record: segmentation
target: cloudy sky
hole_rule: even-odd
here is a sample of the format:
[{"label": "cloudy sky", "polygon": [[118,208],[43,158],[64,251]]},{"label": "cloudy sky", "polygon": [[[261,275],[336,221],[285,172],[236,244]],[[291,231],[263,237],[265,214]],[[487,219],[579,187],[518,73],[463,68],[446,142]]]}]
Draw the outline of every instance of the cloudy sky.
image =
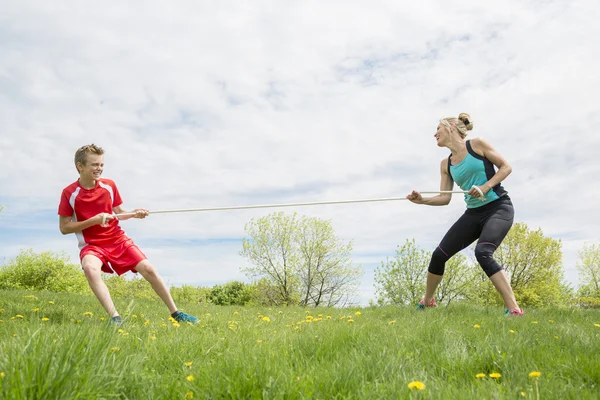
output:
[{"label": "cloudy sky", "polygon": [[[0,264],[17,255],[21,249],[65,251],[75,263],[79,258],[75,235],[62,236],[58,230],[57,208],[61,190],[77,178],[72,155],[83,144],[95,143],[106,149],[104,176],[116,180],[126,208],[168,209],[404,196],[412,190],[439,189],[439,163],[449,152],[436,146],[433,136],[439,118],[470,112],[476,127],[469,136],[486,138],[514,168],[504,184],[515,204],[516,220],[563,242],[566,279],[577,285],[577,252],[585,242],[598,243],[600,222],[599,197],[600,103],[597,99],[600,86],[599,8],[595,0],[482,2],[478,1],[301,1],[180,1],[157,4],[135,1],[103,2],[6,0],[0,14],[0,205],[7,206],[0,216]],[[418,206],[405,201],[276,209],[153,215],[147,219],[123,221],[122,226],[157,266],[169,284],[212,285],[246,277],[239,270],[246,262],[239,255],[246,222],[281,209],[330,220],[341,238],[354,241],[353,261],[364,266],[360,302],[374,298],[373,270],[405,240],[414,237],[420,246],[431,251],[466,206],[458,194],[448,207]]]}]

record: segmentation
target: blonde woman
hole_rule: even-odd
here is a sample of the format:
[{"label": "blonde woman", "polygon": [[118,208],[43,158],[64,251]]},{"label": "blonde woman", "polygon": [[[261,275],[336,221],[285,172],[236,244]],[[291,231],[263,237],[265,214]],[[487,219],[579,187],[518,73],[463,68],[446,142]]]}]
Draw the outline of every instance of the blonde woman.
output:
[{"label": "blonde woman", "polygon": [[[449,157],[443,159],[440,166],[441,180],[441,191],[451,191],[455,182],[463,190],[468,192],[464,197],[467,208],[465,212],[448,231],[432,255],[428,270],[425,296],[420,302],[417,309],[436,306],[434,295],[436,289],[443,277],[446,261],[478,239],[475,249],[476,259],[503,299],[507,315],[523,315],[523,310],[518,306],[507,275],[502,266],[493,258],[493,254],[509,231],[513,223],[514,211],[512,203],[501,183],[511,173],[512,169],[505,159],[487,142],[478,138],[466,140],[467,132],[473,129],[471,118],[466,112],[457,117],[449,117],[441,120],[434,135],[438,146],[448,148],[451,152]],[[414,203],[435,206],[443,206],[450,203],[451,193],[442,193],[432,197],[424,198],[416,190],[406,197]]]}]

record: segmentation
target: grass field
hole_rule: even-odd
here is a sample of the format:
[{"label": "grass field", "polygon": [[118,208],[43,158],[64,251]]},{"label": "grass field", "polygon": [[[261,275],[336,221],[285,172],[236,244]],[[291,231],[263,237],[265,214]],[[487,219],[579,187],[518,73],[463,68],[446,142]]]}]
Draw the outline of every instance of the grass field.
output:
[{"label": "grass field", "polygon": [[[182,309],[201,318],[201,324],[178,326],[171,321],[165,306],[161,302],[116,300],[127,321],[120,327],[109,327],[97,300],[90,296],[0,290],[0,398],[7,399],[260,399],[516,399],[520,398],[561,399],[600,399],[600,311],[560,309],[528,310],[525,317],[506,318],[499,308],[478,308],[462,305],[417,312],[410,308],[386,307],[354,309],[259,308],[180,305]],[[411,382],[421,382],[425,388],[409,389]],[[542,373],[539,377],[529,377],[532,372]]]}]

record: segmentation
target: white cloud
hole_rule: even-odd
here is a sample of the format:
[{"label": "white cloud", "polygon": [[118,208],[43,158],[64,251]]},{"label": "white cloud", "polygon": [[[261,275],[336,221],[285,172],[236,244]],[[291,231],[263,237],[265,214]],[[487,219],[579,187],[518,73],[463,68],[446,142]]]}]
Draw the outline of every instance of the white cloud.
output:
[{"label": "white cloud", "polygon": [[[432,137],[438,118],[469,112],[475,120],[474,136],[486,137],[511,163],[515,172],[505,182],[516,208],[516,219],[563,241],[567,278],[576,283],[575,262],[581,243],[597,241],[599,186],[594,184],[600,170],[595,153],[600,145],[596,130],[600,122],[598,102],[600,51],[591,38],[600,36],[596,22],[600,13],[594,1],[514,1],[508,3],[446,2],[300,2],[211,3],[181,2],[152,6],[133,1],[84,6],[77,2],[8,2],[0,16],[0,119],[3,123],[0,150],[0,202],[9,206],[0,216],[3,231],[0,255],[13,258],[21,247],[64,250],[76,258],[76,238],[57,238],[56,208],[61,189],[76,179],[72,158],[77,147],[93,141],[107,149],[105,175],[116,180],[127,206],[161,209],[401,196],[413,189],[436,189],[439,185],[439,161],[449,153],[436,147]],[[156,215],[145,221],[126,222],[126,229],[138,242],[166,240],[171,246],[144,249],[172,282],[222,282],[240,278],[238,248],[231,244],[194,247],[185,240],[244,237],[243,225],[251,218],[267,214],[269,209],[195,214]],[[299,208],[294,210],[331,220],[340,236],[355,243],[356,261],[368,264],[362,288],[363,298],[371,296],[373,268],[407,238],[415,237],[423,247],[433,247],[465,207],[458,195],[448,208],[421,207],[404,202]]]}]

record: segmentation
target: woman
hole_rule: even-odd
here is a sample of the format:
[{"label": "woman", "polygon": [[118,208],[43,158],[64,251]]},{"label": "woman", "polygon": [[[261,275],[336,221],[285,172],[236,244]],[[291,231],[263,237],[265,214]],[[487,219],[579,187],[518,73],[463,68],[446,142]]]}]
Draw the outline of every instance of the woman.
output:
[{"label": "woman", "polygon": [[[506,271],[493,259],[493,254],[512,226],[514,215],[513,205],[501,183],[513,170],[506,161],[490,144],[479,138],[465,140],[468,131],[473,128],[470,116],[462,112],[458,118],[449,117],[441,120],[434,135],[438,146],[450,149],[451,155],[441,161],[441,191],[451,191],[455,182],[466,192],[465,201],[467,205],[466,211],[449,230],[433,253],[428,270],[425,297],[420,301],[418,309],[437,306],[434,297],[435,291],[442,279],[446,262],[455,254],[465,248],[479,238],[475,251],[476,259],[502,297],[506,308],[506,315],[523,315],[523,311],[517,304]],[[450,204],[451,193],[442,193],[434,197],[424,198],[416,190],[406,197],[414,203],[438,206]]]}]

